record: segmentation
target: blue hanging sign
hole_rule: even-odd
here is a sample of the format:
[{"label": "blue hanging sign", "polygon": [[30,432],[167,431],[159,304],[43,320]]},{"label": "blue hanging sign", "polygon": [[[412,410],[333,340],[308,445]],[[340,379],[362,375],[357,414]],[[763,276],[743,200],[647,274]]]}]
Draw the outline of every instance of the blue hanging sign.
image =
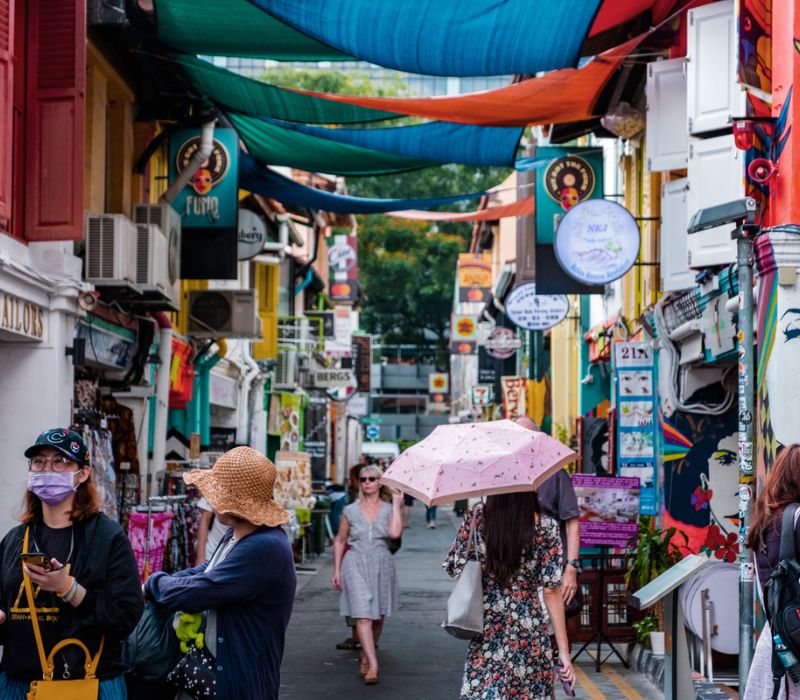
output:
[{"label": "blue hanging sign", "polygon": [[[188,183],[178,194],[171,205],[181,216],[184,229],[190,228],[238,230],[238,174],[239,140],[235,129],[218,128],[214,130],[212,154],[192,176]],[[170,137],[169,179],[172,183],[188,165],[200,146],[201,137],[199,129],[184,129],[177,132]]]}]

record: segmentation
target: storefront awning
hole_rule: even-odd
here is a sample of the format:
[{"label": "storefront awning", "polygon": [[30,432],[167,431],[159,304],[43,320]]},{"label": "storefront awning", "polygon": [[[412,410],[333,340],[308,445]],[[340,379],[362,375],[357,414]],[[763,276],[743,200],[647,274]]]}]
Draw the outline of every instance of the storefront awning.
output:
[{"label": "storefront awning", "polygon": [[246,153],[240,153],[240,187],[255,194],[274,199],[284,204],[329,212],[347,214],[366,214],[383,213],[395,210],[422,209],[435,207],[460,201],[480,199],[485,193],[481,192],[435,198],[401,199],[373,199],[334,194],[302,185],[271,170]]},{"label": "storefront awning", "polygon": [[344,124],[368,122],[396,118],[397,114],[341,103],[306,95],[237,74],[232,71],[215,66],[207,61],[188,56],[174,57],[175,62],[185,71],[200,94],[215,103],[233,111],[255,117],[269,117],[287,121],[314,124]]},{"label": "storefront awning", "polygon": [[438,165],[433,161],[392,154],[328,140],[280,127],[260,119],[229,113],[228,117],[252,156],[257,160],[272,165],[282,165],[310,171],[352,176],[378,175],[400,172]]},{"label": "storefront awning", "polygon": [[489,76],[513,74],[529,74],[577,65],[581,46],[596,16],[601,0],[581,0],[577,2],[554,2],[550,0],[472,0],[468,2],[419,0],[250,0],[253,4],[302,33],[342,52],[385,67],[418,74],[452,76]]},{"label": "storefront awning", "polygon": [[595,115],[594,104],[606,84],[628,55],[646,35],[641,35],[598,56],[580,69],[569,68],[553,71],[542,76],[493,90],[450,97],[408,98],[348,96],[314,92],[291,88],[298,93],[324,98],[332,101],[450,122],[491,126],[523,126],[531,124],[566,123],[585,120]]},{"label": "storefront awning", "polygon": [[516,151],[523,132],[523,128],[492,127],[436,122],[407,126],[361,129],[318,127],[284,122],[278,125],[306,134],[342,143],[410,157],[445,163],[456,163],[480,166],[499,166],[514,167]]},{"label": "storefront awning", "polygon": [[487,208],[469,212],[437,212],[412,210],[388,212],[388,215],[393,217],[417,220],[462,222],[467,221],[492,221],[504,218],[518,216],[533,216],[535,209],[534,197],[527,198],[505,205]]},{"label": "storefront awning", "polygon": [[352,60],[353,56],[348,56],[293,29],[245,0],[154,0],[157,34],[160,41],[184,53],[190,54],[264,58],[288,61]]}]

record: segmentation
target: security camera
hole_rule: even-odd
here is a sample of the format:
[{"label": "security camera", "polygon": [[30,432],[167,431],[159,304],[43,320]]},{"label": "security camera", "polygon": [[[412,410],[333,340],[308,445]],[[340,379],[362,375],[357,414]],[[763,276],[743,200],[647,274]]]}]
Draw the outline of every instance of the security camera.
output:
[{"label": "security camera", "polygon": [[738,200],[699,210],[692,216],[687,230],[690,235],[701,231],[731,223],[751,225],[755,223],[757,207],[755,199],[748,197]]}]

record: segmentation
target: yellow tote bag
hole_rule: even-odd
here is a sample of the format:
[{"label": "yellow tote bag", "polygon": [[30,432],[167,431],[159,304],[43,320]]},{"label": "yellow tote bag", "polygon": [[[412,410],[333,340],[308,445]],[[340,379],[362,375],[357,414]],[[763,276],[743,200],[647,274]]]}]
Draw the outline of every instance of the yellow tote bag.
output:
[{"label": "yellow tote bag", "polygon": [[[90,652],[83,642],[75,638],[64,639],[55,645],[48,656],[45,655],[30,578],[23,567],[23,579],[41,666],[44,680],[32,681],[27,696],[28,700],[97,700],[99,693],[99,680],[94,676],[104,647],[104,638],[102,639],[96,656],[92,659]],[[74,645],[81,648],[85,655],[85,678],[73,680],[54,680],[54,659],[56,654],[65,647]],[[25,533],[22,553],[28,553],[29,527]]]}]

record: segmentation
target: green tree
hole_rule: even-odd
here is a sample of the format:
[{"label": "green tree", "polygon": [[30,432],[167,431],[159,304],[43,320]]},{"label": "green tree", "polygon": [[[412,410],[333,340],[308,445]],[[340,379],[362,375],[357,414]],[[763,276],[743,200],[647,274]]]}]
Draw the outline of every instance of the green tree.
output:
[{"label": "green tree", "polygon": [[437,365],[446,363],[449,325],[454,287],[454,276],[458,254],[465,248],[461,237],[431,231],[428,223],[402,220],[380,215],[359,218],[359,262],[360,282],[366,296],[360,319],[363,330],[380,335],[386,343],[414,343],[422,345],[435,345],[437,353]]}]

